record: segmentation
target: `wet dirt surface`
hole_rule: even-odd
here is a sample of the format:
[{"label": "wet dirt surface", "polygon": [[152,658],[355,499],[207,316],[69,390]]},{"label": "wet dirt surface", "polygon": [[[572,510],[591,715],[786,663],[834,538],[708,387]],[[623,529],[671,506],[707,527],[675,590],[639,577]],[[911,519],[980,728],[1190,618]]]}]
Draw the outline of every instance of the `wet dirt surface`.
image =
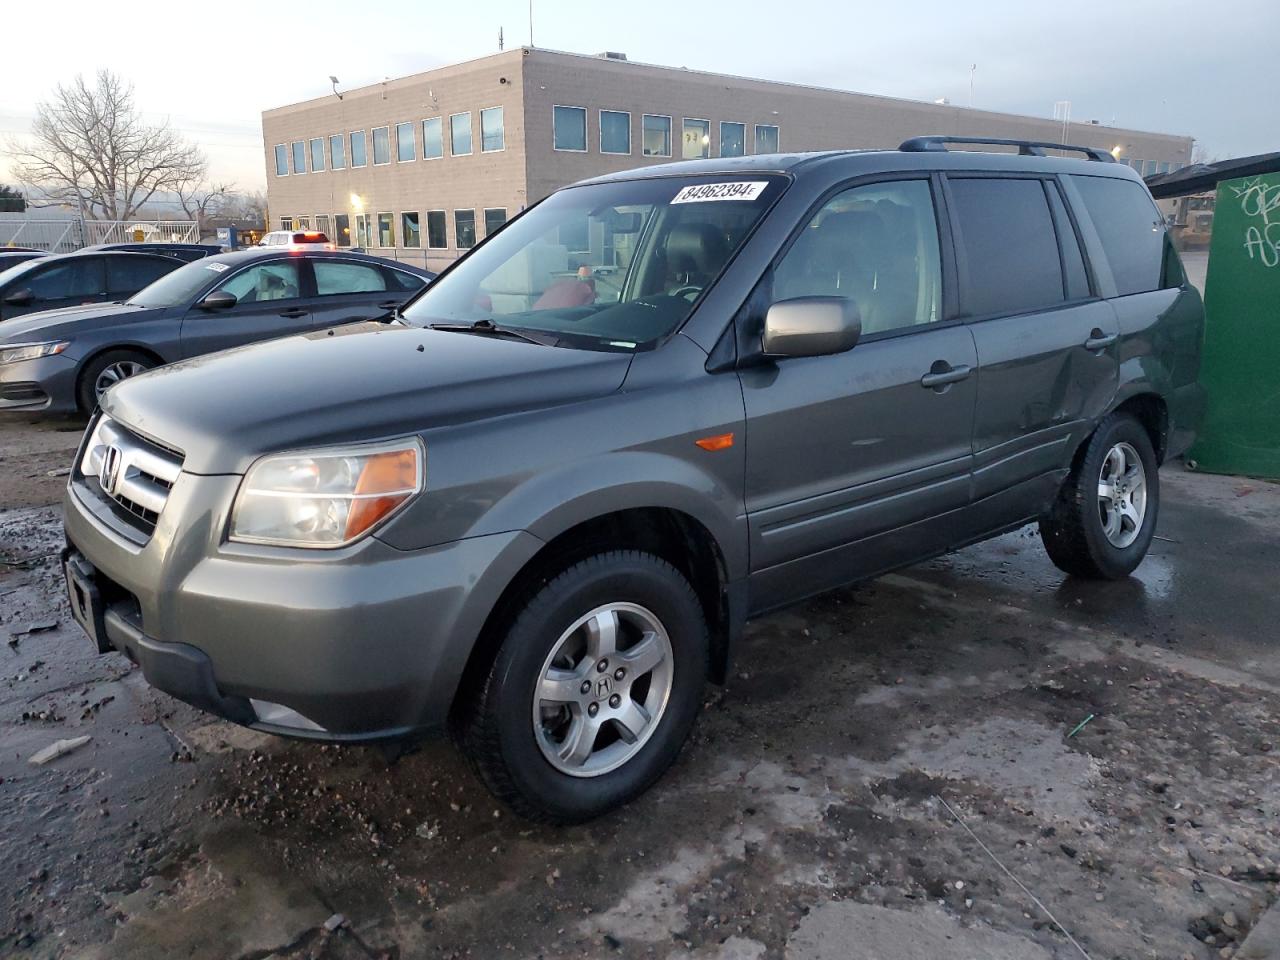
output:
[{"label": "wet dirt surface", "polygon": [[[710,688],[696,734],[670,775],[626,810],[579,828],[534,827],[497,808],[446,741],[431,741],[391,766],[376,749],[280,741],[214,720],[149,689],[123,656],[96,656],[65,610],[54,552],[60,547],[59,480],[42,474],[68,466],[77,435],[29,425],[0,428],[4,499],[0,503],[0,779],[0,955],[28,957],[390,958],[435,957],[808,958],[912,957],[1055,958],[1090,957],[1212,958],[1231,954],[1280,887],[1280,603],[1280,485],[1164,469],[1159,539],[1135,577],[1116,585],[1068,581],[1051,566],[1030,529],[793,608],[750,625],[727,689]],[[54,740],[90,735],[80,749],[37,768],[26,759]],[[991,854],[1054,914],[1056,926]]]}]

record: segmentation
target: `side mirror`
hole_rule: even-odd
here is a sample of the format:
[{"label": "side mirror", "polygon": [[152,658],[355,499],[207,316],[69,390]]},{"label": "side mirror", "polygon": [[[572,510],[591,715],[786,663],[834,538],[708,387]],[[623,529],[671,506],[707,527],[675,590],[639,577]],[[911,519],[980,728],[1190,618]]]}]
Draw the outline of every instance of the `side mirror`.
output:
[{"label": "side mirror", "polygon": [[213,311],[227,309],[235,306],[238,301],[237,296],[225,291],[215,291],[208,295],[196,304],[197,308],[209,311]]},{"label": "side mirror", "polygon": [[22,288],[8,295],[4,298],[4,302],[10,305],[17,306],[24,306],[33,302],[35,298],[33,292],[28,288]]},{"label": "side mirror", "polygon": [[809,296],[780,301],[770,307],[765,318],[762,347],[766,356],[779,358],[821,356],[845,352],[853,348],[861,334],[861,319],[856,303],[850,298],[826,296]]}]

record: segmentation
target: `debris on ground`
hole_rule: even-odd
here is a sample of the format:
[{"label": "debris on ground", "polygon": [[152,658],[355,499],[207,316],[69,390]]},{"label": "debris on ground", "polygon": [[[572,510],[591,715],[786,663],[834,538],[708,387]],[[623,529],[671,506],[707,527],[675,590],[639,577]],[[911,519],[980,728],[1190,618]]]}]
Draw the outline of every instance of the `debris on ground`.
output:
[{"label": "debris on ground", "polygon": [[29,757],[29,763],[39,766],[75,751],[87,744],[93,738],[88,735],[58,740]]}]

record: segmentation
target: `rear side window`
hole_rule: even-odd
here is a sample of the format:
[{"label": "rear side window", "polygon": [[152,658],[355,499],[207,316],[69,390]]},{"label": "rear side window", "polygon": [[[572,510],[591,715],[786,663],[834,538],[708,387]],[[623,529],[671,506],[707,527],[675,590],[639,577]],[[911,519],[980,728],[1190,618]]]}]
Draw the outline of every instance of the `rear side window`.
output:
[{"label": "rear side window", "polygon": [[1110,178],[1074,175],[1072,180],[1082,196],[1089,215],[1098,233],[1115,281],[1118,294],[1122,296],[1161,289],[1164,276],[1165,231],[1162,218],[1146,190],[1136,182]]},{"label": "rear side window", "polygon": [[386,290],[386,283],[381,270],[372,265],[356,263],[323,261],[318,260],[313,262],[317,291],[317,295],[321,296],[381,291]]},{"label": "rear side window", "polygon": [[972,316],[1020,313],[1056,306],[1064,301],[1062,266],[1053,222],[1042,181],[1034,179],[950,179],[950,185],[969,281],[963,292],[963,308]]},{"label": "rear side window", "polygon": [[181,266],[182,262],[174,258],[172,262],[144,257],[127,256],[107,258],[107,293],[115,295],[130,295],[139,291]]}]

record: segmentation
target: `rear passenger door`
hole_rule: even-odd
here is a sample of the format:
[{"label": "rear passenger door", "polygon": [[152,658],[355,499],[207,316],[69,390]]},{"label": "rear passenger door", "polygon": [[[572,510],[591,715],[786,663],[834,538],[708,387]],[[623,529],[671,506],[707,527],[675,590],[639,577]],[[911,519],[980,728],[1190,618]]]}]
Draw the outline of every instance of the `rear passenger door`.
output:
[{"label": "rear passenger door", "polygon": [[835,195],[816,212],[753,295],[757,324],[769,304],[806,296],[842,296],[855,301],[864,324],[861,339],[851,351],[833,356],[785,359],[740,370],[746,413],[746,509],[748,514],[753,607],[763,609],[885,569],[938,549],[937,534],[921,530],[918,523],[962,509],[968,504],[976,354],[970,331],[944,310],[942,245],[935,211],[935,182],[927,177],[856,186]]},{"label": "rear passenger door", "polygon": [[1069,214],[1056,178],[952,175],[946,181],[956,243],[961,307],[976,341],[978,366],[974,435],[974,497],[978,510],[987,512],[992,527],[1032,517],[1047,505],[1069,465],[1073,450],[1112,401],[1118,383],[1118,322],[1110,304],[1099,298],[1086,266],[1077,226]]},{"label": "rear passenger door", "polygon": [[256,262],[236,273],[210,292],[227,292],[237,297],[236,304],[229,308],[206,310],[193,306],[183,317],[181,339],[183,357],[190,357],[241,345],[312,330],[311,311],[304,296],[304,278],[299,257]]},{"label": "rear passenger door", "polygon": [[315,295],[308,303],[317,327],[326,327],[372,320],[384,316],[406,299],[402,292],[390,290],[387,275],[378,264],[327,258],[308,259],[314,273]]}]

